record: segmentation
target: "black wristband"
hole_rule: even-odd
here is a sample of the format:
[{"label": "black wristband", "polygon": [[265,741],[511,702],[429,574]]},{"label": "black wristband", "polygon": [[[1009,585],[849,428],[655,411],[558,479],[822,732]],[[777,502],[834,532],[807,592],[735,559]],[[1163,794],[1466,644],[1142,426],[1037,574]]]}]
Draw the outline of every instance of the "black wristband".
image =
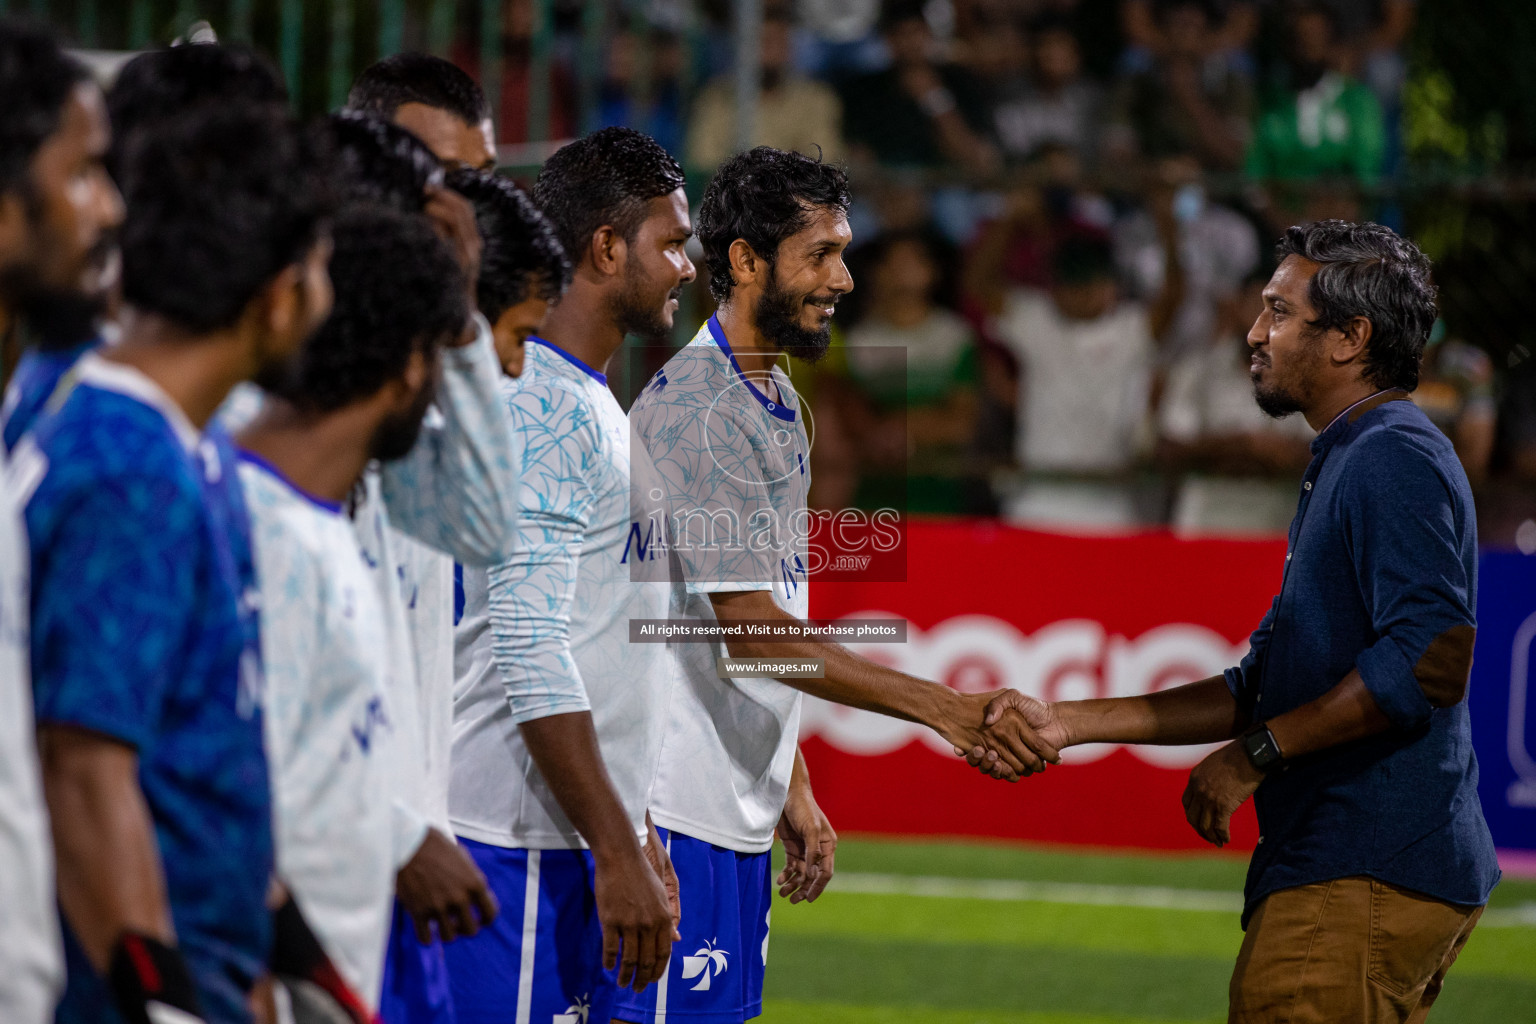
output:
[{"label": "black wristband", "polygon": [[1284,765],[1284,758],[1267,724],[1259,723],[1244,733],[1241,740],[1246,754],[1253,767],[1262,773],[1267,774]]},{"label": "black wristband", "polygon": [[[179,950],[156,939],[134,932],[127,932],[119,940],[113,950],[107,978],[119,1010],[129,1024],[161,1024],[168,1019],[183,1024],[202,1021],[203,1014],[189,968]],[[175,1010],[176,1014],[156,1011]]]},{"label": "black wristband", "polygon": [[295,901],[291,897],[273,914],[273,932],[269,966],[273,974],[281,976],[307,977],[327,963],[327,957]]},{"label": "black wristband", "polygon": [[273,915],[273,943],[268,967],[289,992],[295,1022],[344,1021],[354,1023],[375,1020],[374,1016],[341,975],[323,948],[292,896]]}]

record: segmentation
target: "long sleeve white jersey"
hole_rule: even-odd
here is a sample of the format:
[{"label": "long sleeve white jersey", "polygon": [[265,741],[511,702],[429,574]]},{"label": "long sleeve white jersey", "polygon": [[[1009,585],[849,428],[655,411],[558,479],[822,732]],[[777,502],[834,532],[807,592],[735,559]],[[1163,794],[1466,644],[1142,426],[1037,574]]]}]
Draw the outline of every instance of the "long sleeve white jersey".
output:
[{"label": "long sleeve white jersey", "polygon": [[645,506],[659,486],[643,451],[631,451],[628,421],[600,374],[553,346],[534,339],[521,377],[501,383],[522,457],[517,538],[510,556],[487,570],[463,568],[464,609],[458,631],[450,810],[455,834],[485,843],[516,848],[572,848],[584,845],[524,746],[518,723],[568,712],[590,711],[604,762],[638,836],[646,833],[645,809],[655,773],[673,666],[666,644],[630,643],[629,620],[665,617],[669,598],[665,575],[664,524]]},{"label": "long sleeve white jersey", "polygon": [[371,1009],[378,1006],[391,917],[396,856],[392,847],[392,802],[387,765],[395,722],[386,691],[387,651],[384,607],[342,507],[303,493],[266,462],[248,454],[241,457],[240,476],[250,513],[263,616],[262,655],[266,671],[265,736],[272,787],[276,870],[341,974]]},{"label": "long sleeve white jersey", "polygon": [[395,772],[400,802],[398,840],[414,852],[428,824],[448,833],[449,754],[452,740],[453,660],[453,562],[484,566],[505,557],[515,534],[518,461],[508,415],[497,388],[501,375],[488,325],[477,313],[478,338],[467,346],[443,350],[442,386],[416,445],[405,458],[375,467],[365,473],[363,498],[354,517],[358,538],[387,606],[385,615],[396,624],[389,637],[399,721],[416,726],[399,742],[403,760]]},{"label": "long sleeve white jersey", "polygon": [[[662,482],[673,562],[687,583],[673,589],[672,616],[706,624],[716,623],[710,593],[768,589],[779,608],[803,619],[808,613],[806,506],[809,483],[809,444],[801,406],[787,376],[775,367],[762,386],[744,376],[717,321],[713,318],[648,383],[629,413],[637,449],[646,449]],[[720,678],[715,660],[729,655],[724,642],[676,644],[680,669],[672,696],[651,812],[657,824],[741,853],[768,850],[786,798],[798,736],[802,694],[774,678]]]}]

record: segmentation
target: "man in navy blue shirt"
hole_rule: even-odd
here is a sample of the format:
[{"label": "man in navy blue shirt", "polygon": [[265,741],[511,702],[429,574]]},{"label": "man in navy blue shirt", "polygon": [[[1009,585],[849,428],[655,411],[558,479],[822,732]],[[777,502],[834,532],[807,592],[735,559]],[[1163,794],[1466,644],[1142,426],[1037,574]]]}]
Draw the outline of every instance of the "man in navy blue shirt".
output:
[{"label": "man in navy blue shirt", "polygon": [[1475,632],[1477,548],[1472,494],[1452,445],[1410,401],[1436,307],[1429,262],[1413,244],[1380,225],[1328,221],[1289,230],[1277,248],[1281,264],[1263,293],[1264,310],[1249,333],[1256,402],[1273,417],[1300,412],[1317,432],[1290,533],[1281,590],[1252,637],[1249,655],[1223,675],[1144,697],[1042,704],[1014,696],[999,698],[988,718],[1018,706],[1046,741],[1062,748],[1085,742],[1188,744],[1231,740],[1195,767],[1184,795],[1185,815],[1201,837],[1219,846],[1228,841],[1230,815],[1253,795],[1262,834],[1248,873],[1243,918],[1246,934],[1230,989],[1231,1022],[1422,1021],[1500,875],[1478,794],[1466,696]]}]

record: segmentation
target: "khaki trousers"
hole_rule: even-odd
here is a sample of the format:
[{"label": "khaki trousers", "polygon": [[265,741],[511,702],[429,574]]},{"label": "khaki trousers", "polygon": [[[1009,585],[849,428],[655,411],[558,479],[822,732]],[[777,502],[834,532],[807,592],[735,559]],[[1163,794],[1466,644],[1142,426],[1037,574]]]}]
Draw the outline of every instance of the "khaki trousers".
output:
[{"label": "khaki trousers", "polygon": [[1273,892],[1262,901],[1250,920],[1230,984],[1229,1024],[1417,1024],[1426,1020],[1448,972],[1484,909],[1450,904],[1364,877],[1350,877]]}]

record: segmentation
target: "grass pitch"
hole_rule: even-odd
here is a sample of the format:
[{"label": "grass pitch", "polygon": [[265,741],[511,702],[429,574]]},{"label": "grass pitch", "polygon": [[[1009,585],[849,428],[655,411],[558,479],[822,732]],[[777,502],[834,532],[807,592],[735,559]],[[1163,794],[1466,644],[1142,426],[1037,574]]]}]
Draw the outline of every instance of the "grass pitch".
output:
[{"label": "grass pitch", "polygon": [[[837,852],[838,879],[814,906],[775,900],[763,1024],[1218,1024],[1225,1020],[1227,982],[1242,937],[1237,918],[1246,860],[1225,855],[1162,857],[1021,848],[1003,845],[844,839]],[[1505,880],[1453,971],[1431,1018],[1434,1024],[1536,1023],[1536,881]]]}]

